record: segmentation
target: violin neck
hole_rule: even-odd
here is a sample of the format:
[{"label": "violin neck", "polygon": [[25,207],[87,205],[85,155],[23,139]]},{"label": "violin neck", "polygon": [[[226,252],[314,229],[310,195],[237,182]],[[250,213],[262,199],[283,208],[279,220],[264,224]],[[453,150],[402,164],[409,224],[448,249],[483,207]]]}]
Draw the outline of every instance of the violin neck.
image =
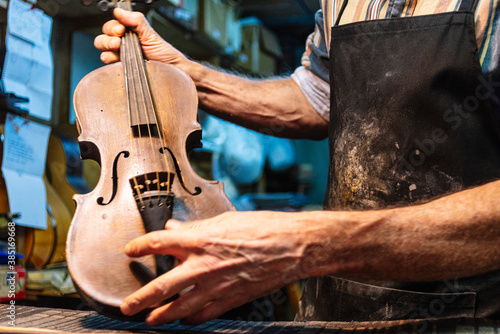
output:
[{"label": "violin neck", "polygon": [[[127,29],[122,39],[120,54],[124,71],[125,86],[127,91],[129,116],[131,129],[135,137],[150,136],[158,137],[158,131],[154,103],[150,89],[148,77],[141,46],[139,39],[136,33]],[[115,5],[119,8],[126,10],[131,11],[131,5],[130,0],[125,1],[121,0]]]},{"label": "violin neck", "polygon": [[116,1],[115,6],[124,10],[131,11],[132,11],[132,5],[130,0],[114,0]]},{"label": "violin neck", "polygon": [[[124,62],[139,60],[143,61],[143,57],[142,53],[139,39],[136,33],[127,28],[126,32],[122,38],[121,49],[120,51],[122,60]],[[116,7],[128,11],[132,11],[132,6],[130,0],[118,0],[115,4]]]}]

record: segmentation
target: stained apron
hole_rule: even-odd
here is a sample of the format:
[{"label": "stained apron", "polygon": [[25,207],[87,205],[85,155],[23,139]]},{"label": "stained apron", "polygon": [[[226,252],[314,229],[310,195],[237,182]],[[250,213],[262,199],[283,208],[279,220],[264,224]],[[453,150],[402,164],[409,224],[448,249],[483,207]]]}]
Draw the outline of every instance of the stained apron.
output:
[{"label": "stained apron", "polygon": [[[329,136],[330,164],[328,185],[324,208],[328,210],[363,210],[409,205],[500,178],[500,143],[490,105],[497,83],[481,72],[474,29],[474,18],[470,3],[463,3],[457,12],[400,18],[403,1],[389,3],[388,17],[383,19],[338,25],[340,16],[332,30],[330,54],[331,110]],[[464,317],[484,317],[500,319],[500,270],[479,276],[455,279],[450,281],[417,283],[407,282],[356,281],[327,276],[308,279],[295,320],[349,321],[364,321]]]}]

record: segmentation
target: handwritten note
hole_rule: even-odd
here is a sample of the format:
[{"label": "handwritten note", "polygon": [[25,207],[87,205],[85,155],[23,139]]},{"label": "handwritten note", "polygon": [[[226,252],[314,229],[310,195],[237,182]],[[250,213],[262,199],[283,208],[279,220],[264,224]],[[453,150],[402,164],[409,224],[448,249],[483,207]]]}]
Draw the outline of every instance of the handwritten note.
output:
[{"label": "handwritten note", "polygon": [[6,183],[11,213],[21,213],[21,218],[15,222],[23,226],[46,229],[46,192],[43,177],[50,127],[27,120],[21,117],[8,114],[6,118],[2,170]]},{"label": "handwritten note", "polygon": [[53,20],[38,9],[32,9],[31,5],[19,0],[10,0],[8,11],[8,26],[6,38],[6,52],[2,76],[2,81],[6,92],[14,93],[19,96],[28,98],[30,102],[17,106],[27,110],[30,114],[45,120],[50,120],[51,116],[53,89],[53,65],[50,41]]},{"label": "handwritten note", "polygon": [[21,1],[12,0],[9,2],[8,13],[8,32],[19,37],[37,44],[42,44],[42,28],[43,12],[33,9],[31,4]]}]

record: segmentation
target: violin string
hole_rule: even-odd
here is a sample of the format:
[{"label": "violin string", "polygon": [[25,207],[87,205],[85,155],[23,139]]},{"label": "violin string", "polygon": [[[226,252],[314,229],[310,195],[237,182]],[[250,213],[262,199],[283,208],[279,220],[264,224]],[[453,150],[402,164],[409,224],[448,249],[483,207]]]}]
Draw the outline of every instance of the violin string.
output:
[{"label": "violin string", "polygon": [[[132,43],[131,44],[131,51],[134,55],[134,59],[133,66],[135,66],[137,76],[136,80],[139,84],[140,97],[139,98],[142,104],[145,115],[146,122],[148,131],[149,141],[151,152],[151,157],[154,157],[156,152],[153,141],[148,110],[148,104],[147,106],[145,95],[146,95],[145,90],[149,90],[147,79],[145,73],[145,66],[141,52],[137,35],[135,34],[131,34]],[[159,202],[161,198],[160,178],[159,173],[159,169],[157,165],[157,160],[153,158],[154,165],[156,172],[156,183],[158,195]],[[146,184],[148,192],[151,190],[149,185],[151,181],[147,179],[147,173],[146,175]],[[149,107],[154,112],[152,103]],[[152,204],[152,196],[150,196],[150,204]],[[153,179],[153,183],[155,182]]]},{"label": "violin string", "polygon": [[[130,93],[130,87],[134,88],[134,85],[129,85],[129,76],[132,71],[128,68],[130,65],[130,40],[129,36],[130,34],[126,32],[122,39],[121,56],[122,54],[122,64],[124,72],[125,87],[127,96],[127,105],[129,120],[129,129],[133,128],[132,127],[132,113],[130,100],[132,97]],[[134,187],[136,194],[141,206],[141,209],[146,208],[143,200],[140,186],[138,183],[136,175],[132,177],[134,183]],[[125,1],[121,0],[117,3],[117,7],[126,10],[131,11],[130,1]],[[133,143],[132,138],[133,134],[129,134],[129,147],[132,147]],[[136,112],[137,110],[137,102],[134,97],[134,101],[136,105]]]},{"label": "violin string", "polygon": [[[167,146],[166,141],[164,137],[161,125],[158,119],[158,115],[156,109],[150,85],[148,81],[146,71],[145,64],[143,64],[143,78],[145,85],[145,91],[151,107],[153,112],[154,119],[158,132],[159,139],[163,146],[162,148]],[[167,192],[170,192],[171,183],[171,179],[170,166],[169,166],[166,154],[163,154],[163,158],[164,162],[167,172]],[[137,43],[134,43],[136,53],[141,55],[141,50],[139,41],[137,39]],[[158,190],[160,190],[161,183],[158,186]],[[158,205],[163,205],[160,201]],[[159,181],[158,171],[157,177]]]},{"label": "violin string", "polygon": [[[128,52],[127,56],[129,61],[127,65],[131,67],[135,64],[135,68],[129,68],[129,72],[138,76],[137,79],[133,74],[134,82],[140,82],[141,103],[143,103],[149,135],[151,149],[154,157],[155,152],[149,119],[148,106],[146,103],[145,95],[148,95],[150,109],[153,113],[158,133],[159,139],[163,146],[162,150],[167,146],[158,119],[146,71],[146,65],[143,60],[142,53],[138,36],[131,32],[123,36],[127,38],[127,46],[126,51]],[[156,174],[156,185],[158,192],[158,205],[162,205],[161,200],[161,190],[162,184],[159,173],[160,169],[155,166]],[[162,154],[167,171],[167,192],[170,192],[171,182],[171,178],[170,167],[165,152]],[[132,11],[130,0],[121,0],[118,4],[120,8],[130,11]],[[138,184],[136,175],[133,179],[141,205],[144,209],[143,197]],[[139,98],[134,84],[132,84],[133,94],[136,113],[140,112],[139,111],[137,98]],[[147,174],[144,174],[145,180],[148,193],[150,190],[150,182]],[[139,114],[137,115],[138,125],[138,132],[139,138],[142,138]],[[131,124],[132,115],[130,112],[130,104],[129,107],[129,123]],[[154,159],[155,165],[158,161]],[[152,200],[152,196],[149,196],[150,200]],[[130,61],[133,57],[134,62]],[[141,146],[139,142],[139,147]]]},{"label": "violin string", "polygon": [[[129,85],[129,81],[132,70],[129,67],[131,62],[130,57],[130,48],[129,44],[130,40],[130,33],[126,32],[121,42],[124,43],[122,51],[122,55],[125,59],[122,59],[122,65],[124,69],[125,79],[126,84],[127,88],[127,93],[129,102],[129,128],[132,129],[132,112],[131,108],[130,99],[134,98],[135,110],[137,114],[137,102],[135,97],[130,95],[136,95],[135,94],[135,89],[134,85]],[[138,183],[136,175],[133,176],[134,187],[136,190],[136,195],[139,200],[141,205],[142,210],[145,206],[142,196],[140,185]],[[132,138],[133,134],[130,134],[129,137],[130,147],[134,146]],[[134,90],[133,94],[131,94],[130,89]],[[139,138],[140,136],[140,126],[139,128]]]},{"label": "violin string", "polygon": [[[151,107],[152,107],[154,118],[155,116],[155,123],[157,127],[160,141],[162,144],[162,150],[164,151],[164,148],[167,147],[166,139],[164,138],[162,128],[160,127],[160,123],[158,119],[158,115],[156,111],[154,101],[151,94],[151,90],[146,76],[145,75],[146,80],[147,90]],[[170,166],[168,162],[166,154],[163,151],[163,158],[166,169],[167,175],[167,193],[169,193],[171,189],[171,184],[172,182],[171,177]],[[130,0],[124,0],[128,6],[126,10],[132,11]],[[158,191],[160,191],[161,184],[158,173],[157,171]],[[138,38],[136,43],[138,52],[140,55],[141,50]],[[159,205],[161,205],[160,198],[160,192],[159,195]]]}]

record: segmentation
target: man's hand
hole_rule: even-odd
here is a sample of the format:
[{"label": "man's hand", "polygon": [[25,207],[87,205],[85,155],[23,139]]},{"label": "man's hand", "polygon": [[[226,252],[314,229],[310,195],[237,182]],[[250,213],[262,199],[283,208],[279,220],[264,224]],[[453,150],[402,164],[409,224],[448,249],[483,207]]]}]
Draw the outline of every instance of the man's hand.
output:
[{"label": "man's hand", "polygon": [[[149,325],[157,325],[181,319],[186,323],[193,324],[210,320],[227,311],[259,297],[269,294],[297,278],[292,272],[302,260],[305,244],[302,239],[304,231],[300,230],[300,214],[262,212],[229,212],[207,220],[190,223],[182,223],[172,220],[166,223],[166,230],[149,233],[130,242],[125,249],[128,256],[137,257],[149,254],[165,254],[172,255],[179,259],[180,264],[172,270],[157,278],[124,300],[121,309],[124,314],[131,315],[150,307],[156,307],[149,315],[146,320]],[[179,293],[180,297],[173,302],[157,307],[161,302]]]},{"label": "man's hand", "polygon": [[230,74],[215,70],[189,59],[158,35],[151,27],[145,19],[143,14],[136,12],[129,12],[118,8],[113,11],[116,19],[105,23],[102,30],[104,34],[97,36],[94,42],[95,47],[102,52],[101,59],[104,63],[109,64],[119,61],[119,54],[121,39],[127,26],[138,34],[145,59],[159,61],[176,67],[186,73],[193,81],[198,91],[199,105],[201,109],[215,116],[250,129],[268,134],[274,133],[278,137],[320,139],[326,137],[329,123],[316,112],[293,79],[255,80]]},{"label": "man's hand", "polygon": [[[120,310],[127,315],[132,315],[147,308],[155,308],[146,319],[151,326],[182,319],[188,323],[199,323],[212,319],[229,310],[251,300],[265,295],[296,279],[330,274],[338,277],[419,282],[443,280],[477,275],[500,269],[500,214],[498,209],[500,180],[485,185],[440,198],[422,205],[372,211],[325,211],[289,213],[260,211],[254,212],[229,212],[207,220],[185,223],[169,220],[166,230],[149,233],[130,242],[126,250],[127,255],[136,257],[155,253],[172,255],[180,260],[180,265],[154,280],[124,300]],[[181,292],[181,297],[170,303],[159,306],[163,301]]]},{"label": "man's hand", "polygon": [[129,12],[119,8],[115,8],[114,13],[116,20],[110,20],[103,25],[103,34],[96,37],[94,44],[96,48],[102,51],[101,60],[106,64],[110,64],[120,60],[119,51],[120,50],[121,38],[125,32],[125,27],[129,27],[138,34],[139,38],[146,59],[159,61],[179,66],[183,63],[188,61],[185,56],[171,45],[165,41],[152,29],[142,13],[136,12]]}]

